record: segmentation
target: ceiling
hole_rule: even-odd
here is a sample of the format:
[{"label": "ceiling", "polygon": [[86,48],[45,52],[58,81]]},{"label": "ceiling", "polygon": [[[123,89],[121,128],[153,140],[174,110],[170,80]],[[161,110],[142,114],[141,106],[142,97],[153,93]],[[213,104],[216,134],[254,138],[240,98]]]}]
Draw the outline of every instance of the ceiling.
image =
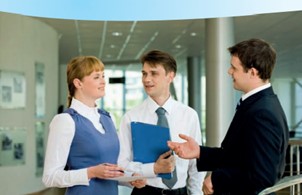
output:
[{"label": "ceiling", "polygon": [[[59,64],[65,64],[73,57],[79,55],[94,55],[100,58],[106,65],[113,64],[126,64],[137,62],[142,54],[152,49],[160,49],[168,52],[176,58],[191,56],[203,56],[204,52],[205,34],[205,19],[180,20],[162,21],[120,21],[95,21],[73,20],[57,19],[37,18],[53,27],[58,33],[60,38],[59,51]],[[235,41],[238,42],[245,39],[254,38],[262,38],[272,43],[277,51],[277,65],[274,74],[275,77],[302,77],[302,11],[296,12],[288,12],[237,17],[234,18],[234,23]]]}]

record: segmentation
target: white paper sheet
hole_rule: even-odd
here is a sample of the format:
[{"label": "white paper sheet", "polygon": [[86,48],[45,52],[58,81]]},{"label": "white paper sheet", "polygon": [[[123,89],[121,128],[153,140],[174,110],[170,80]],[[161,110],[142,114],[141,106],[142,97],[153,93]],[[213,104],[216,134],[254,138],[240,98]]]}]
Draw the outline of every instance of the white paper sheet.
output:
[{"label": "white paper sheet", "polygon": [[122,182],[129,182],[137,180],[147,179],[151,177],[139,176],[120,176],[122,177],[108,178],[106,179],[112,180],[116,180]]}]

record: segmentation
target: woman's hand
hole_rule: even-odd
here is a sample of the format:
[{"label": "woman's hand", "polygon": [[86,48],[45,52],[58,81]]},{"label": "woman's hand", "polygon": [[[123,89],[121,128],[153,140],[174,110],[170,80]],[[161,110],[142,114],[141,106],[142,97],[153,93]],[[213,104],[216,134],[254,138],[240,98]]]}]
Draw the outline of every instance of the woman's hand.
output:
[{"label": "woman's hand", "polygon": [[90,167],[87,169],[88,177],[89,179],[94,178],[98,178],[102,179],[111,178],[117,177],[124,176],[124,173],[123,168],[120,167],[114,164],[107,163],[103,163],[95,166]]}]

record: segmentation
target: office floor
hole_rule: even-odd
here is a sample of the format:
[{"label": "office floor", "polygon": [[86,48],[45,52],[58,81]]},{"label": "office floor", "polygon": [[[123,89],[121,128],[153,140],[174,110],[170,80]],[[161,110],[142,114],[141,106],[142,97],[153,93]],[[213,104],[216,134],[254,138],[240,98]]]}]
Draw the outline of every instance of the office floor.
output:
[{"label": "office floor", "polygon": [[43,190],[39,192],[27,194],[28,195],[64,195],[65,191],[65,189],[59,188],[49,188],[44,190]]},{"label": "office floor", "polygon": [[[64,195],[65,191],[65,189],[53,188],[45,190],[44,190],[40,192],[29,194],[27,195]],[[131,189],[127,187],[119,186],[119,195],[130,195],[131,193]],[[281,190],[277,192],[276,191],[276,195],[293,195],[290,192],[290,188],[286,188],[286,189]],[[299,192],[298,193],[296,189],[294,195],[302,195],[302,184],[301,185],[300,189],[301,191]]]},{"label": "office floor", "polygon": [[[44,190],[43,190],[39,192],[27,194],[28,195],[64,195],[65,191],[65,189],[59,188],[49,188]],[[119,186],[119,195],[130,195],[131,193],[131,189],[127,187],[121,186]]]}]

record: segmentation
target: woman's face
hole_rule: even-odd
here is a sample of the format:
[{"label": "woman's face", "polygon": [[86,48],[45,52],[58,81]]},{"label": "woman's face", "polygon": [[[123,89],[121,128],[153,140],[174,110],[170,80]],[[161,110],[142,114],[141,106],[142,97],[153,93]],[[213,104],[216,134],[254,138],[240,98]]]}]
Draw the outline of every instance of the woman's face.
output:
[{"label": "woman's face", "polygon": [[106,84],[105,80],[104,71],[94,71],[89,75],[85,76],[81,81],[81,85],[82,85],[80,89],[82,92],[82,94],[88,98],[94,99],[95,100],[100,98],[104,96],[105,94],[105,84]]}]

